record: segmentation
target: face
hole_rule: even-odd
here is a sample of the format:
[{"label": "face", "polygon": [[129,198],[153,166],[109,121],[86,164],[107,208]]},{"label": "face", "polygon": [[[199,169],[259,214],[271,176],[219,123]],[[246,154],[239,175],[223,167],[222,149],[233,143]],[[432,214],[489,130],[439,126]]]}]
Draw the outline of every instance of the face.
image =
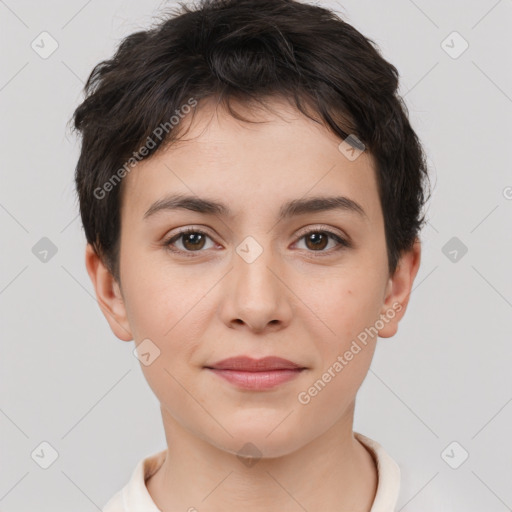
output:
[{"label": "face", "polygon": [[[201,104],[185,140],[138,164],[123,182],[123,203],[121,212],[120,289],[89,249],[88,266],[102,307],[115,333],[122,339],[134,341],[146,355],[140,367],[161,405],[163,416],[199,438],[234,454],[246,443],[253,443],[264,456],[274,457],[293,452],[327,432],[334,425],[351,420],[355,396],[369,368],[379,332],[380,337],[392,337],[404,312],[419,262],[419,247],[404,258],[397,274],[389,277],[383,218],[371,155],[365,152],[352,161],[338,148],[340,140],[319,124],[309,120],[286,103],[274,99],[272,106],[279,116],[266,111],[252,114],[259,124],[244,123],[208,103]],[[292,362],[294,370],[281,361],[259,374],[231,362],[222,369],[219,361],[244,356],[254,360],[274,356]],[[177,204],[177,195],[194,199]]]}]

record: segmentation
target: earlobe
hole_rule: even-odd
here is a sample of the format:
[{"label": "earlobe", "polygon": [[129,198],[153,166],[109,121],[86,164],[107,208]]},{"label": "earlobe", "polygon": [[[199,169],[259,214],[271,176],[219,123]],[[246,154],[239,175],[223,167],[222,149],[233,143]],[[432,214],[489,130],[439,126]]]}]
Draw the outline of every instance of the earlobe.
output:
[{"label": "earlobe", "polygon": [[381,314],[382,321],[384,324],[383,328],[379,330],[379,336],[383,338],[388,338],[393,336],[397,333],[399,323],[406,311],[415,278],[419,269],[421,258],[421,243],[419,239],[416,239],[412,249],[402,254],[396,270],[393,276],[389,278],[386,290],[386,294]]},{"label": "earlobe", "polygon": [[120,339],[124,341],[131,341],[133,338],[128,321],[124,302],[119,285],[101,259],[96,253],[91,245],[87,243],[85,258],[87,271],[95,289],[97,301],[114,334]]}]

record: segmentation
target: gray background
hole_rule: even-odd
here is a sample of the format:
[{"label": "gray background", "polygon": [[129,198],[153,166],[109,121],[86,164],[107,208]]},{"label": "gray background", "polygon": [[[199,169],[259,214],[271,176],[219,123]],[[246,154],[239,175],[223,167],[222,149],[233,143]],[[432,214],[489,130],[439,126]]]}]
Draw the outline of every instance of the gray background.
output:
[{"label": "gray background", "polygon": [[[386,58],[396,65],[402,76],[401,87],[415,128],[427,150],[434,190],[423,235],[422,262],[407,313],[395,338],[379,340],[372,367],[359,393],[354,429],[379,441],[402,468],[402,489],[397,509],[405,512],[442,511],[512,511],[512,377],[511,366],[512,260],[512,177],[509,151],[512,134],[511,0],[459,1],[394,0],[385,2],[349,0],[320,3],[335,8],[345,19],[378,44]],[[0,508],[3,512],[34,511],[96,511],[127,481],[139,459],[166,447],[158,404],[145,382],[131,344],[114,338],[98,307],[84,264],[85,240],[78,216],[72,177],[79,147],[65,126],[80,100],[84,79],[99,60],[110,57],[121,37],[149,25],[163,3],[154,1],[0,1],[0,77],[1,161],[0,216],[2,243],[0,281],[1,342],[0,373]],[[30,45],[45,30],[59,43],[56,51],[44,60]],[[58,458],[47,470],[40,467],[36,454],[45,440],[58,452]],[[38,243],[45,236],[58,248],[43,261]],[[442,43],[455,30],[470,44],[457,59],[463,41],[452,36]]]}]

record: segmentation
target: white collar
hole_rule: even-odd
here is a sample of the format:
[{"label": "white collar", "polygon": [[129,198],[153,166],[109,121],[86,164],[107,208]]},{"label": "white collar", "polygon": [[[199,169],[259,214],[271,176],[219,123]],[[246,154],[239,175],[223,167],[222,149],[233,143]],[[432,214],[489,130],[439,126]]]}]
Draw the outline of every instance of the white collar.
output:
[{"label": "white collar", "polygon": [[[112,497],[102,510],[102,512],[161,512],[152,499],[148,491],[145,483],[161,466],[165,459],[167,450],[162,450],[139,461],[134,470],[128,483]],[[370,512],[394,512],[400,488],[400,468],[379,443],[355,431],[354,436],[367,448],[376,463],[378,475],[378,486],[372,507]]]}]

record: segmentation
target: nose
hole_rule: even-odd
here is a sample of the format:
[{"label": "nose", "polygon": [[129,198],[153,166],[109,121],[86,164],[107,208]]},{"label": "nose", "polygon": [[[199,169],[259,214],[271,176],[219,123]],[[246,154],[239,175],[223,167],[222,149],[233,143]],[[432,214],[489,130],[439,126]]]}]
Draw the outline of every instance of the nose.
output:
[{"label": "nose", "polygon": [[265,249],[254,261],[246,260],[236,252],[233,257],[233,267],[224,283],[223,296],[221,310],[222,319],[230,328],[250,331],[254,333],[273,332],[285,328],[291,321],[293,310],[291,300],[292,296],[281,265],[272,256],[270,249]]}]

